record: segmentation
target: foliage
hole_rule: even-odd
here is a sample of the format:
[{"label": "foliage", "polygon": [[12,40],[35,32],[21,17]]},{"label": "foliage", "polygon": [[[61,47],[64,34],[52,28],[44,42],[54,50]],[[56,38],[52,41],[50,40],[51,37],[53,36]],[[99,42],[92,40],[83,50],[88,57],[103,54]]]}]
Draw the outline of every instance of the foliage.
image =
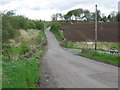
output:
[{"label": "foliage", "polygon": [[75,17],[76,20],[78,16],[79,18],[83,13],[83,9],[79,8],[79,9],[72,10],[70,11],[65,15],[64,16],[66,20],[70,19],[70,21],[73,14]]},{"label": "foliage", "polygon": [[57,14],[52,14],[51,19],[52,17],[52,21],[58,21],[58,17],[59,18],[63,19],[65,17],[60,13],[55,13]]},{"label": "foliage", "polygon": [[60,32],[61,26],[59,23],[53,23],[51,26],[50,32],[51,30],[55,35],[57,40],[60,41],[64,40],[64,37],[61,31]]},{"label": "foliage", "polygon": [[22,43],[18,46],[12,45],[7,44],[9,45],[3,45],[3,49],[2,47],[3,51],[3,54],[2,52],[3,57],[3,61],[9,61],[13,60],[11,61],[15,60],[13,58],[19,55],[23,55],[24,54],[30,50],[30,48],[26,43]]},{"label": "foliage", "polygon": [[[74,16],[76,21],[78,18],[83,19],[84,19],[84,16],[87,20],[86,19],[87,23],[89,21],[95,21],[95,15],[96,13],[94,12],[90,12],[90,11],[86,9],[84,10],[80,8],[78,9],[76,9],[68,11],[65,15],[60,14],[59,13],[55,14],[52,15],[52,19],[53,21],[57,21],[57,19],[60,15],[61,18],[62,20],[61,21],[68,20],[72,20],[72,16]],[[106,15],[99,10],[97,10],[97,14],[97,18],[98,22],[101,21],[106,22],[110,21],[111,22],[118,22],[119,20],[119,12],[112,11],[108,16],[104,16]],[[65,18],[64,19],[64,20],[62,19]],[[62,15],[62,18],[61,16]]]},{"label": "foliage", "polygon": [[2,38],[3,39],[2,42],[7,42],[9,39],[13,39],[16,35],[17,33],[18,35],[18,31],[13,28],[13,26],[10,21],[12,15],[14,15],[13,12],[7,12],[7,13],[2,15],[2,22],[3,20],[2,25],[2,35],[3,33]]},{"label": "foliage", "polygon": [[[10,11],[6,12],[3,12],[2,15],[2,21],[3,19],[2,25],[3,23],[2,30],[2,37],[3,41],[2,46],[2,58],[3,70],[3,74],[4,74],[2,82],[3,88],[34,88],[38,87],[36,85],[37,80],[40,78],[40,74],[39,67],[40,61],[38,57],[39,55],[39,58],[42,54],[44,50],[42,47],[37,50],[29,59],[24,58],[25,53],[32,50],[37,47],[44,41],[46,40],[46,38],[44,30],[44,24],[42,21],[38,20],[32,20],[27,18],[23,16],[16,16],[14,12],[15,11]],[[34,75],[31,74],[35,73],[34,74]]]},{"label": "foliage", "polygon": [[84,17],[88,18],[86,19],[89,20],[90,18],[90,11],[86,9],[82,12],[84,13]]},{"label": "foliage", "polygon": [[60,30],[56,31],[58,32],[55,32],[56,39],[59,41],[63,41],[64,40],[64,36],[62,34]]},{"label": "foliage", "polygon": [[71,47],[67,45],[64,45],[64,47],[72,49],[80,49],[81,50],[83,48]]},{"label": "foliage", "polygon": [[31,20],[23,16],[19,16],[19,15],[16,16],[13,10],[11,11],[3,12],[2,15],[2,22],[3,20],[2,25],[2,29],[3,33],[2,38],[3,43],[5,43],[9,41],[9,39],[13,39],[18,36],[19,36],[19,29],[24,29],[25,30],[30,29],[34,29],[43,30],[44,28],[44,23],[42,21],[38,20]]},{"label": "foliage", "polygon": [[61,29],[61,24],[57,23],[53,23],[51,26],[51,29],[49,29],[53,32],[55,32]]},{"label": "foliage", "polygon": [[118,61],[120,58],[120,56],[108,54],[104,53],[103,55],[103,53],[93,52],[91,53],[79,53],[78,55],[82,56],[96,60],[102,62],[110,64],[117,66],[119,66],[120,64],[120,62]]},{"label": "foliage", "polygon": [[120,22],[120,12],[119,12],[116,17],[116,21],[119,22]]},{"label": "foliage", "polygon": [[[5,23],[3,22],[2,26],[3,24],[2,30],[2,35],[3,33],[2,38],[3,40],[1,41],[5,42],[9,40],[7,39],[11,39],[15,37],[15,33],[14,35],[15,29],[13,29],[13,27],[10,23],[6,21]],[[4,20],[4,19],[3,18],[3,20]]]},{"label": "foliage", "polygon": [[34,22],[36,26],[36,29],[41,30],[45,29],[44,28],[44,23],[42,21],[38,21],[38,20]]},{"label": "foliage", "polygon": [[24,58],[20,59],[16,62],[4,62],[3,65],[3,75],[4,73],[3,80],[3,88],[35,88],[38,86],[34,83],[37,83],[37,79],[38,80],[40,76],[40,72],[39,68],[40,60],[36,58],[36,54],[37,56],[42,54],[44,50],[42,47],[40,50],[39,48],[39,51],[33,55],[33,57],[28,60]]},{"label": "foliage", "polygon": [[52,22],[50,21],[46,21],[48,22],[44,22],[44,28],[47,28],[51,26],[52,24]]},{"label": "foliage", "polygon": [[[37,81],[40,77],[40,72],[39,67],[40,61],[38,57],[40,57],[43,53],[45,49],[41,47],[42,48],[39,48],[37,52],[36,52],[28,59],[27,59],[23,57],[22,56],[27,52],[31,50],[29,43],[24,42],[20,41],[22,42],[19,42],[19,44],[15,44],[11,43],[5,44],[4,42],[3,47],[3,53],[2,57],[3,63],[3,75],[4,73],[3,80],[3,88],[34,88],[38,87],[36,85]],[[45,37],[44,30],[42,30],[37,37],[36,35],[33,40],[36,40],[34,44],[36,45],[37,42],[42,43],[45,39]],[[43,39],[39,41],[40,38],[41,38]],[[30,32],[29,30],[28,34]],[[35,39],[36,37],[37,39],[37,40]],[[35,73],[34,74],[34,75],[31,74]],[[31,41],[30,43],[32,43]]]},{"label": "foliage", "polygon": [[30,49],[30,48],[27,43],[22,43],[18,48],[19,50],[19,54],[22,55],[29,51]]},{"label": "foliage", "polygon": [[[97,42],[97,50],[103,51],[107,52],[112,49],[112,50],[116,49],[114,50],[119,50],[120,48],[118,45],[120,45],[118,43],[114,42]],[[77,49],[82,48],[80,49],[85,48],[89,48],[94,49],[94,45],[89,45],[85,42],[72,42],[68,41],[70,42],[66,41],[68,42],[64,42],[67,43],[67,47],[65,44],[65,47],[70,48]]]}]

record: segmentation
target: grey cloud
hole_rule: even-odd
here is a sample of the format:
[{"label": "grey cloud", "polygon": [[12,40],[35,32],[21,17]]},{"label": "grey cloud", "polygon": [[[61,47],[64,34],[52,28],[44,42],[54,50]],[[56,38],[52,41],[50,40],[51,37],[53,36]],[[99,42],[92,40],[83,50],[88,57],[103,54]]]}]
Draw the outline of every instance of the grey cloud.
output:
[{"label": "grey cloud", "polygon": [[0,0],[0,5],[4,5],[10,3],[12,1],[8,0]]},{"label": "grey cloud", "polygon": [[34,10],[41,10],[43,8],[35,7],[30,9]]},{"label": "grey cloud", "polygon": [[88,2],[60,2],[56,3],[52,3],[49,7],[51,8],[49,9],[55,9],[53,8],[61,10],[66,10],[70,8],[79,4],[86,4]]}]

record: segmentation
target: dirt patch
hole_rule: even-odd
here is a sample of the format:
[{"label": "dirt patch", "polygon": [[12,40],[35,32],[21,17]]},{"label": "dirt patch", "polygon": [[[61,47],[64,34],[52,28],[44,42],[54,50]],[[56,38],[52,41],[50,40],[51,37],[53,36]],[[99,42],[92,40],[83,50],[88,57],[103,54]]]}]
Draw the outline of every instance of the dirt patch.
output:
[{"label": "dirt patch", "polygon": [[[94,22],[80,22],[78,23],[71,24],[69,23],[61,23],[62,28],[65,38],[69,41],[77,42],[78,40],[78,42],[85,41],[94,41],[95,35],[95,27]],[[111,23],[105,22],[107,23],[98,23],[98,41],[101,42],[118,42],[118,23],[113,23],[109,22]]]}]

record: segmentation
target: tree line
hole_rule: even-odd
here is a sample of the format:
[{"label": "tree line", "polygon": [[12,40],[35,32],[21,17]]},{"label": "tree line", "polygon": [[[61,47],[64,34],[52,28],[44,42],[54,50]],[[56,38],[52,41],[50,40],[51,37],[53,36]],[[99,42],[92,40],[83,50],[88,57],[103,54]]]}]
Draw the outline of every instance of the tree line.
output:
[{"label": "tree line", "polygon": [[[95,15],[96,13],[94,12],[90,12],[89,10],[85,9],[85,10],[81,8],[73,10],[71,10],[67,12],[68,13],[63,15],[60,13],[53,14],[51,17],[53,22],[54,21],[58,21],[58,18],[62,20],[68,20],[66,21],[70,20],[74,20],[73,19],[72,17],[74,16],[76,21],[77,20],[79,19],[77,18],[81,19],[86,18],[86,21],[94,21],[95,19]],[[104,14],[99,10],[97,10],[97,15],[97,17],[98,21],[109,22],[119,22],[120,21],[119,17],[120,19],[120,13],[118,12],[112,11],[108,16],[104,16],[106,15]]]},{"label": "tree line", "polygon": [[10,11],[5,11],[0,13],[0,14],[2,17],[2,42],[5,43],[3,42],[7,42],[10,40],[8,39],[13,39],[19,35],[19,30],[22,29],[26,30],[29,29],[36,29],[40,30],[44,29],[44,23],[40,20],[33,20],[29,19],[26,17],[20,15],[16,15],[15,13],[16,12],[12,10]]}]

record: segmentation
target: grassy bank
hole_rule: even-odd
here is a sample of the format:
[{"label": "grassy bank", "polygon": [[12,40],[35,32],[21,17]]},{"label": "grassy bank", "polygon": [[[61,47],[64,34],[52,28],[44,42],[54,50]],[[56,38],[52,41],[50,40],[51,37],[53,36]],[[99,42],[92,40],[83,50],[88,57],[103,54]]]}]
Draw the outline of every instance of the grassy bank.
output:
[{"label": "grassy bank", "polygon": [[57,30],[59,31],[55,32],[55,36],[58,41],[60,41],[64,40],[64,38],[62,34],[61,30]]},{"label": "grassy bank", "polygon": [[105,54],[101,53],[95,52],[90,52],[88,53],[79,53],[78,55],[92,59],[97,61],[109,64],[117,66],[120,66],[120,61],[119,63],[120,56],[108,54],[103,53]]},{"label": "grassy bank", "polygon": [[35,88],[37,87],[36,83],[37,81],[40,77],[40,69],[39,65],[40,63],[40,59],[36,57],[43,55],[41,54],[44,52],[44,48],[42,48],[30,58],[29,59],[29,60],[25,58],[18,59],[17,61],[8,62],[4,62],[3,65],[3,75],[4,73],[3,80],[3,88]]},{"label": "grassy bank", "polygon": [[58,23],[53,23],[52,22],[50,31],[54,33],[57,40],[59,41],[63,41],[64,39],[64,37],[62,31],[59,29],[61,29],[61,25]]},{"label": "grassy bank", "polygon": [[[98,42],[97,45],[97,50],[105,51],[109,51],[111,49],[115,49],[119,50],[120,48],[118,47],[118,43],[116,42]],[[67,47],[65,44],[65,47],[69,48],[73,48],[78,49],[76,48],[80,49],[85,48],[89,48],[94,49],[94,44],[92,45],[88,45],[87,42],[67,42]]]},{"label": "grassy bank", "polygon": [[75,49],[81,49],[83,48],[74,47],[66,45],[62,45],[66,48]]},{"label": "grassy bank", "polygon": [[[118,66],[120,65],[119,58],[120,60],[120,56],[110,54],[104,53],[99,53],[94,51],[94,46],[93,45],[89,45],[89,46],[85,43],[87,42],[67,42],[67,45],[64,45],[64,47],[72,49],[79,49],[88,48],[92,48],[86,53],[79,53],[78,55],[92,59],[97,61],[102,62],[113,65]],[[103,42],[98,42],[98,47],[97,48],[99,49],[96,49],[102,51],[107,52],[111,49],[118,49],[119,51],[118,43]]]},{"label": "grassy bank", "polygon": [[[3,65],[3,78],[2,85],[3,83],[3,88],[37,88],[36,82],[40,79],[40,58],[42,55],[45,49],[41,46],[39,45],[46,40],[46,36],[45,35],[44,30],[39,30],[31,29],[29,30],[20,30],[20,35],[14,39],[13,40],[9,40],[9,43],[3,44],[3,54],[2,58],[3,62],[2,67]],[[30,52],[35,49],[36,48],[38,49],[31,55],[29,56],[28,54],[28,58],[25,58],[24,55],[28,52]],[[39,48],[36,47],[40,46]]]}]

